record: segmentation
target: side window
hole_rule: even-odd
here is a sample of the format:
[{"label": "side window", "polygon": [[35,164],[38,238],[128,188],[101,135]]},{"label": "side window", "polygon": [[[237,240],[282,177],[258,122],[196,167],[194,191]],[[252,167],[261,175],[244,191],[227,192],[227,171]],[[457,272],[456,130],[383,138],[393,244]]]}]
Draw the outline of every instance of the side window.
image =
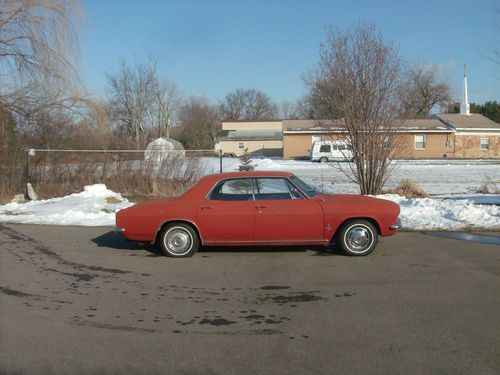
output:
[{"label": "side window", "polygon": [[320,152],[324,152],[328,153],[331,152],[331,148],[330,145],[322,145],[321,144],[319,152],[320,150]]},{"label": "side window", "polygon": [[288,183],[284,179],[278,178],[257,178],[256,181],[256,189],[255,200],[291,200],[292,198]]},{"label": "side window", "polygon": [[234,179],[222,181],[217,184],[210,195],[209,199],[213,200],[232,201],[242,201],[253,200],[253,191],[252,182],[250,178],[245,179]]}]

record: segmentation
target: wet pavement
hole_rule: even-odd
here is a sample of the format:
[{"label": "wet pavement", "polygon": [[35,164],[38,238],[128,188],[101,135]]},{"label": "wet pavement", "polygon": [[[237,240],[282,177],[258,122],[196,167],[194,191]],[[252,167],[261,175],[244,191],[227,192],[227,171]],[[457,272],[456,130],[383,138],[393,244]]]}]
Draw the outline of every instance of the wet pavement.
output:
[{"label": "wet pavement", "polygon": [[452,239],[468,241],[477,243],[481,244],[500,245],[500,234],[471,233],[469,232],[423,232],[424,235]]}]

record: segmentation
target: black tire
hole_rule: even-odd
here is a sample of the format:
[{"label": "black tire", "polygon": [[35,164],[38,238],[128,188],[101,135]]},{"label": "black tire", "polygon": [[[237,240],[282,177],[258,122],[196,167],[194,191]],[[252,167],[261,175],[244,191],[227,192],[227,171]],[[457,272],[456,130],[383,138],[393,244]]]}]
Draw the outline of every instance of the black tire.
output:
[{"label": "black tire", "polygon": [[163,254],[166,256],[179,258],[190,257],[200,248],[200,241],[198,235],[192,227],[183,223],[172,223],[165,227],[160,233],[158,241]]},{"label": "black tire", "polygon": [[378,241],[378,231],[372,223],[366,220],[359,219],[355,219],[349,221],[342,225],[337,239],[340,246],[345,253],[352,256],[366,256],[374,250]]},{"label": "black tire", "polygon": [[321,157],[319,160],[320,163],[327,163],[329,161],[327,157]]}]

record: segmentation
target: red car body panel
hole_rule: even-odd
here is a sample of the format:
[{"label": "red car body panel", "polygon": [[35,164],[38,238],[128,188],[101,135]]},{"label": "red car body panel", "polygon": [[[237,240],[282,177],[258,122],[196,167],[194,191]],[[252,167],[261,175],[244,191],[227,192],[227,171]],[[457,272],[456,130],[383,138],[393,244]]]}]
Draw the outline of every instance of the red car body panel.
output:
[{"label": "red car body panel", "polygon": [[359,195],[334,195],[318,194],[310,199],[303,191],[305,199],[228,201],[210,199],[210,194],[215,185],[221,181],[231,179],[270,177],[285,179],[293,185],[289,179],[293,174],[286,172],[234,172],[206,176],[180,197],[172,199],[163,199],[139,203],[133,206],[118,212],[116,216],[116,226],[121,229],[127,239],[143,242],[154,242],[158,233],[167,222],[188,222],[198,231],[202,245],[232,246],[255,245],[267,244],[272,245],[319,244],[326,245],[330,243],[336,231],[346,220],[363,218],[372,221],[376,226],[381,236],[391,236],[397,231],[389,228],[397,222],[400,210],[398,205],[390,201]]}]

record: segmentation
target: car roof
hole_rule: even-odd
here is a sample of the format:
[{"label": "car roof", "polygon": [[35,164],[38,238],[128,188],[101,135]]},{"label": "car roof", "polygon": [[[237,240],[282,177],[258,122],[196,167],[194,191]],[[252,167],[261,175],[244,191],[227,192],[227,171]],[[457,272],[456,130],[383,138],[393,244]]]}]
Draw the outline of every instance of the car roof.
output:
[{"label": "car roof", "polygon": [[277,171],[253,171],[249,172],[230,172],[207,175],[200,179],[201,180],[183,195],[186,197],[195,196],[198,194],[206,194],[206,192],[214,186],[214,184],[223,179],[240,178],[263,177],[287,177],[293,175],[291,172]]},{"label": "car roof", "polygon": [[228,172],[209,175],[204,177],[203,179],[218,180],[232,178],[258,177],[287,177],[293,174],[289,172],[279,171],[250,171],[248,172]]}]

